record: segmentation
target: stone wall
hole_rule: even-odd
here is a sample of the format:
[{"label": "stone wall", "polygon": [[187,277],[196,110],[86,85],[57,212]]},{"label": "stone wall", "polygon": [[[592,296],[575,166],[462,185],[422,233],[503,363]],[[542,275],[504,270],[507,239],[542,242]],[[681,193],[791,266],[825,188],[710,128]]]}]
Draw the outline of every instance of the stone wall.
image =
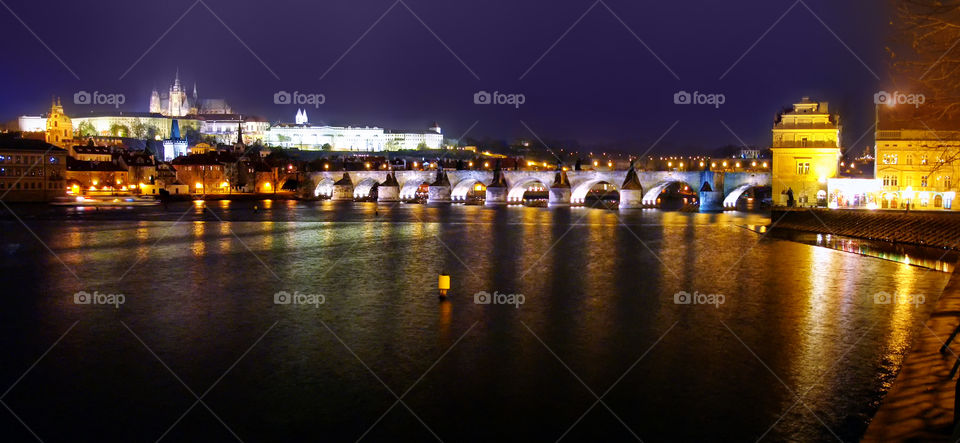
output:
[{"label": "stone wall", "polygon": [[791,229],[801,231],[822,233],[923,246],[960,250],[960,213],[939,211],[908,211],[862,210],[838,210],[803,208],[775,208],[771,214],[771,226],[775,229]]}]

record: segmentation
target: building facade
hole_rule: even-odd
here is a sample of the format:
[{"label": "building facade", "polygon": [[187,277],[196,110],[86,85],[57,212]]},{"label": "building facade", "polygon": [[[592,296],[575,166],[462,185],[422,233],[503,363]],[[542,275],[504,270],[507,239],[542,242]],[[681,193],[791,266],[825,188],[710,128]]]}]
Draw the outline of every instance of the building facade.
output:
[{"label": "building facade", "polygon": [[903,209],[909,205],[911,209],[954,209],[954,200],[960,188],[960,161],[956,161],[957,152],[960,148],[960,131],[937,131],[926,129],[902,129],[898,130],[882,129],[877,131],[876,143],[875,176],[882,186],[879,204],[880,208]]},{"label": "building facade", "polygon": [[841,157],[839,116],[830,113],[826,102],[815,102],[805,97],[790,110],[780,113],[773,127],[772,162],[772,187],[774,204],[787,205],[792,200],[797,206],[826,206],[827,202],[828,180],[838,176],[838,163]]},{"label": "building facade", "polygon": [[49,201],[66,195],[66,187],[65,183],[67,151],[39,140],[9,138],[3,137],[0,141],[0,193],[4,201]]},{"label": "building facade", "polygon": [[435,122],[429,129],[422,131],[405,131],[387,130],[377,127],[364,127],[313,125],[308,122],[306,112],[298,109],[295,121],[301,123],[289,124],[278,124],[267,129],[264,144],[288,148],[299,148],[305,150],[322,150],[326,144],[334,151],[356,151],[371,152],[425,149],[441,149],[443,142],[442,129]]}]

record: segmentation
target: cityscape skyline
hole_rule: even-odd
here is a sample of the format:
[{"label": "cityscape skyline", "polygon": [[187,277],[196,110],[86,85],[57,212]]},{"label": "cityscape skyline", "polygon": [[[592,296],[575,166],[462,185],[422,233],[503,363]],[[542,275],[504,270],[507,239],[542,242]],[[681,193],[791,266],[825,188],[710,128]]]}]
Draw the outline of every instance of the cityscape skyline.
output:
[{"label": "cityscape skyline", "polygon": [[[503,7],[503,20],[518,25],[500,33],[457,32],[483,22],[493,11],[461,17],[463,13],[416,2],[382,2],[358,8],[338,3],[324,6],[345,19],[331,22],[317,32],[330,37],[319,47],[303,37],[273,45],[290,30],[272,29],[274,33],[251,32],[250,13],[210,1],[166,7],[143,37],[105,42],[103,32],[86,33],[69,47],[122,48],[104,57],[78,57],[64,49],[59,29],[49,28],[32,35],[21,30],[38,11],[33,5],[11,3],[6,18],[14,56],[45,68],[28,79],[16,71],[2,73],[5,82],[26,84],[0,92],[0,118],[5,121],[44,111],[50,96],[62,96],[68,113],[84,113],[68,98],[77,91],[121,93],[128,99],[120,110],[147,111],[151,90],[164,87],[178,70],[188,91],[196,83],[204,96],[225,98],[237,112],[260,116],[270,121],[290,121],[299,106],[274,104],[273,94],[282,90],[324,94],[324,104],[309,109],[311,120],[325,123],[418,128],[431,121],[439,121],[451,139],[463,133],[472,138],[578,140],[581,144],[625,151],[644,150],[660,138],[657,151],[682,154],[729,145],[768,146],[769,126],[777,111],[803,95],[829,100],[844,117],[843,145],[868,146],[874,93],[888,86],[883,50],[883,26],[861,27],[857,33],[844,32],[843,23],[853,20],[886,23],[890,13],[886,7],[864,8],[848,5],[828,9],[818,1],[725,6],[733,20],[723,25],[709,23],[711,7],[685,16],[688,25],[677,27],[675,11],[662,4],[643,9],[610,1],[561,6],[534,21],[522,21],[535,11],[531,5]],[[718,107],[674,105],[673,94],[679,91],[724,94],[725,102]],[[521,106],[475,104],[472,95],[480,91],[525,95]],[[691,44],[699,32],[711,32],[726,43],[723,53]],[[217,52],[190,48],[190,29],[204,29],[203,36],[216,44]],[[72,11],[79,16],[121,14],[101,6],[92,11]],[[459,29],[444,17],[462,18]],[[670,17],[661,23],[649,22],[652,16]],[[262,12],[270,17],[284,4]],[[319,6],[307,6],[308,17]],[[511,47],[524,41],[523,51]]]}]

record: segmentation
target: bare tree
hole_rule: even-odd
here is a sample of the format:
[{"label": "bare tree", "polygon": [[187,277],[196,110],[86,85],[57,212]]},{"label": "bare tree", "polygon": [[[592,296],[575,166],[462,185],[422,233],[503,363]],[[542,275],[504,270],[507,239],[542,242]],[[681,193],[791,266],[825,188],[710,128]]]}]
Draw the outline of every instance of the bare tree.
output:
[{"label": "bare tree", "polygon": [[894,80],[900,87],[905,87],[914,93],[923,94],[923,104],[912,108],[913,126],[917,129],[932,131],[934,139],[939,139],[938,158],[930,159],[932,166],[931,174],[946,166],[960,163],[960,0],[894,0],[897,10],[897,21],[894,25],[895,37],[892,46],[887,48],[892,60]]}]

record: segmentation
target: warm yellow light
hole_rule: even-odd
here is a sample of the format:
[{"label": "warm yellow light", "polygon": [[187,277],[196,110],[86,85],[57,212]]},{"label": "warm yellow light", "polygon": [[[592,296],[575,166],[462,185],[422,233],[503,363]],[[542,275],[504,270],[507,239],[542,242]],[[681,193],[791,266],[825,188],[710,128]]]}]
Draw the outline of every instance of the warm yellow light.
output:
[{"label": "warm yellow light", "polygon": [[543,166],[546,167],[548,166],[547,162],[543,162]]},{"label": "warm yellow light", "polygon": [[473,162],[471,161],[469,161],[468,164],[469,167],[473,167]]},{"label": "warm yellow light", "polygon": [[271,188],[271,184],[269,183],[264,183],[263,187],[268,189]]},{"label": "warm yellow light", "polygon": [[438,288],[440,292],[440,297],[445,297],[448,291],[451,287],[450,276],[446,274],[440,274],[438,278]]},{"label": "warm yellow light", "polygon": [[715,167],[716,165],[715,161],[714,163],[713,161],[711,164],[711,167]]},{"label": "warm yellow light", "polygon": [[484,188],[483,184],[479,183],[476,183],[474,187],[475,192],[476,191],[480,191],[484,190]]},{"label": "warm yellow light", "polygon": [[418,163],[417,162],[413,162],[413,166],[415,169],[418,165]]},{"label": "warm yellow light", "polygon": [[763,162],[762,165],[763,168],[769,167],[768,166],[767,162]]},{"label": "warm yellow light", "polygon": [[121,182],[122,181],[118,178],[117,180],[116,178],[116,183],[119,185]]},{"label": "warm yellow light", "polygon": [[329,164],[324,164],[324,169],[329,169]]},{"label": "warm yellow light", "polygon": [[672,162],[668,162],[668,167],[672,167]]},{"label": "warm yellow light", "polygon": [[97,190],[96,186],[90,186],[90,190],[93,191]]},{"label": "warm yellow light", "polygon": [[609,161],[608,162],[608,167],[612,167],[613,165],[613,163]]},{"label": "warm yellow light", "polygon": [[224,187],[229,187],[229,183],[227,181],[223,181],[225,182],[222,182],[220,186],[226,188]]},{"label": "warm yellow light", "polygon": [[736,164],[735,162],[735,167],[738,168],[742,165],[738,162]]},{"label": "warm yellow light", "polygon": [[684,163],[682,162],[680,162],[679,165],[680,168],[683,168],[684,167]]},{"label": "warm yellow light", "polygon": [[370,169],[371,165],[368,161],[366,164],[365,162],[365,167],[368,169]]},{"label": "warm yellow light", "polygon": [[195,188],[197,189],[201,189],[203,188],[203,184],[199,182],[195,183]]},{"label": "warm yellow light", "polygon": [[99,185],[98,184],[98,180],[92,180],[92,184],[95,186]]},{"label": "warm yellow light", "polygon": [[727,167],[727,163],[725,160],[722,164],[723,167]]},{"label": "warm yellow light", "polygon": [[484,166],[485,168],[489,167],[489,162],[484,162]]},{"label": "warm yellow light", "polygon": [[751,164],[751,166],[756,167],[757,164],[754,160]]},{"label": "warm yellow light", "polygon": [[699,162],[699,166],[702,167],[704,166],[704,162],[700,161],[702,162]]}]

